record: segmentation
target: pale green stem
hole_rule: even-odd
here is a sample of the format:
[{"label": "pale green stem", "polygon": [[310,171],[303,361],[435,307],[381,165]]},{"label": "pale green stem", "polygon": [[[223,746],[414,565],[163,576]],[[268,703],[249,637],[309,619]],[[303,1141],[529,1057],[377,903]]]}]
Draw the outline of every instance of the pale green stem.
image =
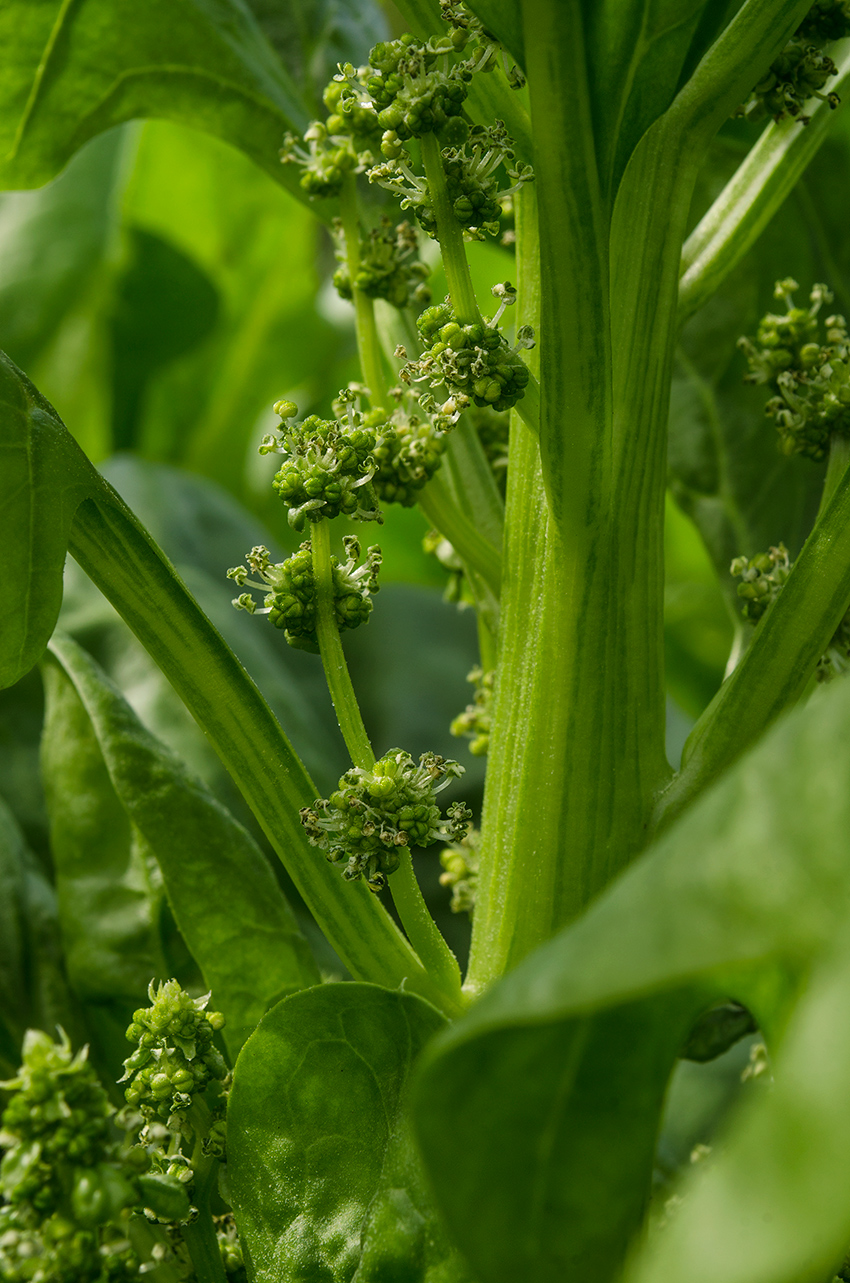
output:
[{"label": "pale green stem", "polygon": [[370,770],[374,766],[375,758],[362,718],[345,659],[335,615],[335,610],[330,540],[330,527],[327,519],[323,518],[312,526],[312,554],[317,606],[316,628],[324,671],[339,725],[352,761],[359,769]]},{"label": "pale green stem", "polygon": [[[340,727],[353,764],[364,771],[371,771],[375,764],[375,756],[362,719],[346,662],[335,617],[329,523],[325,518],[312,526],[313,567],[317,601],[317,634],[326,678]],[[455,958],[429,913],[414,873],[410,851],[399,848],[400,866],[389,878],[390,891],[409,940],[432,979],[456,1006],[461,1002],[459,967]]]},{"label": "pale green stem", "polygon": [[437,227],[437,235],[449,290],[456,318],[460,324],[473,324],[482,320],[475,296],[465,250],[462,229],[454,213],[448,194],[439,143],[433,133],[427,133],[420,138],[421,152]]},{"label": "pale green stem", "polygon": [[387,408],[387,392],[380,344],[375,320],[373,300],[355,285],[360,268],[360,253],[361,235],[356,186],[356,177],[348,174],[344,180],[340,198],[340,210],[343,227],[347,263],[355,312],[355,324],[359,359],[364,379],[368,387],[371,404],[376,407]]}]

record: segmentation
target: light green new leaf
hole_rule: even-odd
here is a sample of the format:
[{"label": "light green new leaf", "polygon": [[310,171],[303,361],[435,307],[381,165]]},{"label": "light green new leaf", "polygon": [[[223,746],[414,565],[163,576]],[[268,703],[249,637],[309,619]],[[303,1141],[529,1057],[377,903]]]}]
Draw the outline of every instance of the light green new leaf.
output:
[{"label": "light green new leaf", "polygon": [[268,864],[249,834],[167,748],[146,731],[124,699],[85,651],[67,638],[55,637],[49,649],[65,675],[57,684],[75,692],[108,775],[111,796],[124,813],[124,821],[140,839],[141,855],[152,855],[161,871],[168,899],[179,929],[227,1021],[225,1038],[234,1057],[265,1011],[281,997],[318,981],[318,972],[294,916]]},{"label": "light green new leaf", "polygon": [[228,1179],[243,1248],[250,1257],[256,1283],[293,1283],[318,1279],[336,1283],[468,1283],[468,1272],[445,1238],[422,1177],[405,1112],[408,1081],[418,1054],[444,1021],[434,1009],[411,994],[348,983],[314,988],[283,1001],[265,1017],[238,1058],[228,1109]]},{"label": "light green new leaf", "polygon": [[7,187],[38,186],[54,176],[84,141],[115,125],[137,117],[160,116],[206,130],[241,148],[279,181],[298,191],[296,176],[280,165],[278,153],[286,129],[303,129],[308,117],[298,93],[243,0],[149,0],[144,4],[124,4],[111,0],[11,0],[0,9],[0,183]]},{"label": "light green new leaf", "polygon": [[0,687],[10,686],[37,662],[55,625],[62,599],[62,572],[71,524],[80,502],[96,491],[98,478],[60,423],[52,407],[4,354],[0,353],[0,516],[5,573],[0,628]]},{"label": "light green new leaf", "polygon": [[[846,835],[850,827],[850,683],[839,683],[781,722],[602,896],[577,923],[543,946],[490,991],[427,1052],[417,1095],[418,1136],[446,1221],[484,1283],[534,1277],[536,1282],[604,1283],[615,1276],[648,1194],[659,1109],[677,1048],[700,1009],[725,996],[743,1001],[772,1038],[778,1035],[809,968],[847,918],[850,890]],[[810,1141],[828,1166],[834,1154],[815,1131]],[[803,1180],[797,1169],[785,1167],[777,1181]],[[482,1214],[479,1191],[488,1189],[487,1214]],[[776,1282],[766,1271],[751,1278]]]}]

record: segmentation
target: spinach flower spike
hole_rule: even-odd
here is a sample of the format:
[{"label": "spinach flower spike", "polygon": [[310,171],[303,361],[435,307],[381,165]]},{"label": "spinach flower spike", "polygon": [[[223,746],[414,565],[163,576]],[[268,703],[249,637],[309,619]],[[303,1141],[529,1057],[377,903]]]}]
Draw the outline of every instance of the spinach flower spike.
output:
[{"label": "spinach flower spike", "polygon": [[219,1013],[205,1011],[211,994],[193,1000],[174,979],[155,985],[152,981],[148,990],[151,1006],[136,1011],[126,1033],[128,1042],[137,1044],[137,1048],[124,1062],[125,1073],[119,1081],[129,1083],[124,1093],[127,1103],[136,1108],[148,1122],[160,1121],[179,1133],[183,1129],[182,1117],[191,1107],[195,1096],[205,1091],[210,1082],[223,1080],[228,1072],[223,1058],[213,1044],[214,1033],[224,1027],[224,1017]]},{"label": "spinach flower spike", "polygon": [[[286,640],[293,647],[319,653],[316,625],[317,606],[311,541],[305,541],[296,553],[281,563],[272,563],[268,549],[259,545],[246,555],[247,564],[257,579],[250,579],[248,567],[240,566],[228,570],[227,575],[240,586],[265,593],[263,608],[258,608],[250,591],[232,600],[234,607],[255,614],[266,614],[274,626],[285,631]],[[381,549],[374,545],[367,550],[366,561],[360,566],[361,550],[359,540],[354,536],[346,536],[342,539],[348,559],[343,563],[331,556],[335,617],[339,631],[355,628],[368,621],[372,608],[371,594],[379,590],[378,576],[382,559]]]},{"label": "spinach flower spike", "polygon": [[832,295],[824,284],[815,284],[810,292],[810,308],[794,307],[793,294],[799,287],[795,281],[787,278],[776,284],[774,296],[786,303],[786,314],[768,313],[760,322],[755,341],[743,336],[739,341],[750,368],[745,381],[767,385],[775,394],[765,405],[765,413],[773,419],[778,432],[780,449],[786,454],[799,453],[814,460],[822,459],[827,453],[832,436],[850,434],[850,341],[844,316],[834,315],[826,317],[824,342],[820,335],[818,315],[823,305],[832,302]]},{"label": "spinach flower spike", "polygon": [[313,522],[343,514],[357,521],[383,520],[371,482],[376,470],[373,454],[377,441],[377,429],[366,425],[362,414],[353,407],[357,395],[344,388],[339,399],[344,409],[343,417],[327,421],[312,414],[299,425],[292,422],[297,410],[292,402],[278,402],[274,408],[283,421],[281,431],[263,438],[259,453],[279,453],[287,457],[274,479],[273,486],[289,510],[289,523],[296,530],[303,529],[305,518]]},{"label": "spinach flower spike", "polygon": [[[418,244],[415,229],[407,220],[394,227],[390,219],[383,217],[379,226],[372,229],[360,246],[360,268],[352,285],[370,298],[383,298],[400,310],[408,306],[423,307],[431,301],[431,293],[425,282],[431,270],[418,256]],[[333,277],[334,286],[342,298],[349,300],[354,296],[345,248],[337,248],[336,255],[340,265]],[[335,221],[335,230],[340,237],[342,230],[340,219]]]},{"label": "spinach flower spike", "polygon": [[[783,543],[751,558],[739,556],[732,561],[730,569],[733,576],[742,579],[736,590],[743,603],[742,610],[745,619],[755,625],[779,595],[794,566]],[[850,610],[839,623],[824,654],[819,658],[815,674],[818,682],[825,682],[850,670]]]},{"label": "spinach flower spike", "polygon": [[465,770],[460,764],[433,753],[422,754],[418,765],[402,749],[391,749],[370,770],[354,767],[341,776],[338,789],[328,800],[320,799],[300,813],[309,841],[324,850],[329,861],[339,867],[347,881],[365,878],[371,890],[377,892],[384,888],[386,877],[399,868],[399,848],[427,845],[440,837],[459,842],[468,829],[472,813],[461,803],[452,803],[444,820],[435,801],[436,795]]},{"label": "spinach flower spike", "polygon": [[462,325],[456,321],[449,301],[427,308],[418,319],[417,325],[426,350],[420,358],[408,362],[399,375],[405,381],[427,381],[434,387],[444,385],[452,396],[480,407],[490,407],[497,411],[509,410],[521,399],[529,382],[530,372],[518,353],[534,346],[533,330],[527,326],[520,327],[513,348],[498,328],[503,312],[516,301],[516,291],[509,282],[492,287],[492,293],[501,301],[498,310],[490,320]]},{"label": "spinach flower spike", "polygon": [[812,98],[827,102],[833,110],[840,102],[837,93],[823,93],[830,78],[837,74],[838,68],[821,46],[850,35],[850,6],[846,0],[816,0],[794,35],[784,46],[750,96],[736,114],[757,120],[769,115],[777,122],[790,115],[806,126],[811,117],[803,112],[804,105]]}]

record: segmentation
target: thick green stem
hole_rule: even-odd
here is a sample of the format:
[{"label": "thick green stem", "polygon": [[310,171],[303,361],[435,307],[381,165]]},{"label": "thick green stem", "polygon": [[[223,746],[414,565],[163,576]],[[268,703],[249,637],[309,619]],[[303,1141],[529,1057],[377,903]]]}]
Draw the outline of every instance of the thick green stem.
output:
[{"label": "thick green stem", "polygon": [[209,1131],[210,1112],[205,1102],[198,1097],[190,1110],[189,1117],[195,1129],[196,1138],[192,1156],[194,1179],[192,1191],[192,1202],[198,1213],[196,1218],[182,1226],[181,1233],[192,1260],[198,1283],[226,1283],[226,1276],[210,1208],[210,1197],[215,1191],[218,1172],[218,1160],[212,1156],[204,1154],[202,1141]]},{"label": "thick green stem", "polygon": [[847,469],[850,458],[850,438],[837,434],[832,437],[823,489],[816,520],[820,520],[826,509]]},{"label": "thick green stem", "polygon": [[339,725],[350,756],[355,766],[369,771],[375,763],[375,757],[362,718],[343,651],[335,611],[329,525],[327,519],[323,518],[312,525],[311,532],[313,567],[317,605],[316,628],[324,671]]},{"label": "thick green stem", "polygon": [[371,404],[375,407],[387,408],[387,390],[380,343],[376,326],[373,300],[355,285],[360,269],[360,241],[361,233],[357,199],[356,178],[349,174],[344,181],[340,199],[340,210],[345,241],[346,257],[355,311],[355,324],[359,358],[363,377],[368,387]]},{"label": "thick green stem", "polygon": [[455,216],[448,194],[439,143],[434,133],[425,133],[420,140],[422,157],[434,212],[440,249],[450,294],[456,318],[462,324],[480,323],[481,317],[473,287],[464,245],[462,229]]}]

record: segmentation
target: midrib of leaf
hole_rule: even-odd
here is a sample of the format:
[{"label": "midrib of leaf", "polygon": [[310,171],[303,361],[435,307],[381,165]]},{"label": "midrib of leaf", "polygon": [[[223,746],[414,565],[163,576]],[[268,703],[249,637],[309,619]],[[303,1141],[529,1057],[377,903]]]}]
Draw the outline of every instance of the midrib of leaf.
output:
[{"label": "midrib of leaf", "polygon": [[78,0],[61,0],[59,11],[44,48],[41,60],[35,72],[27,101],[20,119],[7,160],[13,160],[17,155],[25,133],[34,113],[48,68],[58,41],[70,12]]}]

